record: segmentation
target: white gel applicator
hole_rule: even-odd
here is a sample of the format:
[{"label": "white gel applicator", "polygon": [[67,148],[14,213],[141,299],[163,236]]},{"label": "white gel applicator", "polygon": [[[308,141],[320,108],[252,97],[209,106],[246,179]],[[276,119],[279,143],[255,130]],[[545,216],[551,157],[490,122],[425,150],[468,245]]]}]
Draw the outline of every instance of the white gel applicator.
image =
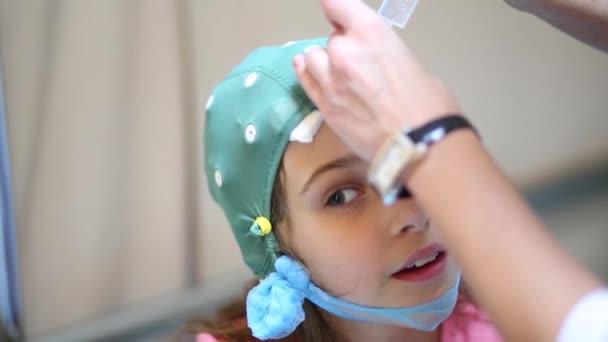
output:
[{"label": "white gel applicator", "polygon": [[306,116],[294,129],[291,133],[289,141],[293,142],[306,143],[311,143],[314,137],[319,130],[323,120],[321,114],[317,109]]}]

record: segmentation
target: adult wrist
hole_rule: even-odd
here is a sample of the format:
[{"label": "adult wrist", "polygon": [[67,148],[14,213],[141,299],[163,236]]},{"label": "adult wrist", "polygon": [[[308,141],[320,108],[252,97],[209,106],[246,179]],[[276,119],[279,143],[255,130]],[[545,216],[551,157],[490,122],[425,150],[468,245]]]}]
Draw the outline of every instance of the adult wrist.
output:
[{"label": "adult wrist", "polygon": [[413,129],[408,129],[401,131],[396,131],[387,138],[372,160],[368,173],[369,183],[374,187],[381,197],[385,205],[390,205],[396,201],[400,194],[404,194],[401,176],[409,171],[421,159],[425,157],[430,147],[439,142],[454,131],[467,129],[475,132],[474,128],[470,122],[460,114],[450,114],[433,120]]},{"label": "adult wrist", "polygon": [[472,130],[460,130],[449,135],[442,141],[432,148],[428,152],[424,159],[411,168],[408,172],[404,172],[401,177],[401,184],[406,188],[413,193],[423,190],[426,186],[437,181],[439,179],[448,177],[451,169],[469,163],[469,161],[484,152],[479,136]]}]

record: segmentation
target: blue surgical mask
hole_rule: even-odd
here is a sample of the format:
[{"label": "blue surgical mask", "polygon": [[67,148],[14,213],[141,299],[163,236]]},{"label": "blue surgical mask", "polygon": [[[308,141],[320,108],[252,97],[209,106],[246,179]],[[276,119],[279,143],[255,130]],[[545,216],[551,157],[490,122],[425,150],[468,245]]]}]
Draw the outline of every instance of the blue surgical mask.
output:
[{"label": "blue surgical mask", "polygon": [[457,301],[459,289],[460,274],[458,274],[453,286],[448,291],[438,298],[429,302],[415,306],[396,308],[370,307],[360,305],[332,296],[313,284],[309,285],[309,291],[306,296],[310,301],[329,312],[341,317],[348,319],[374,323],[403,326],[425,331],[434,331],[442,322],[446,320],[453,310]]},{"label": "blue surgical mask", "polygon": [[457,302],[460,279],[460,274],[458,274],[453,286],[444,294],[435,300],[415,306],[398,308],[367,307],[340,299],[329,294],[315,285],[311,280],[306,270],[296,261],[286,256],[277,259],[275,266],[276,271],[251,290],[247,298],[247,320],[254,336],[259,339],[278,339],[290,335],[305,318],[302,306],[305,298],[327,311],[343,318],[367,322],[409,327],[418,330],[433,331],[451,314]]}]

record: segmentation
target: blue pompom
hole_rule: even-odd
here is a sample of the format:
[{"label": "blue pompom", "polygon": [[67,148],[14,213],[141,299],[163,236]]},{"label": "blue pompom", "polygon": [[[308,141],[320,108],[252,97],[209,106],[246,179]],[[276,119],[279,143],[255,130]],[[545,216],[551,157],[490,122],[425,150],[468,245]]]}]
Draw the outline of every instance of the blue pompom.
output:
[{"label": "blue pompom", "polygon": [[283,338],[291,334],[304,319],[303,304],[307,287],[310,282],[310,278],[305,270],[294,260],[286,256],[282,256],[276,260],[275,265],[276,272],[271,274],[250,291],[247,297],[247,320],[254,337],[263,340]]},{"label": "blue pompom", "polygon": [[277,273],[291,285],[295,289],[297,289],[303,292],[306,292],[310,281],[310,277],[307,272],[298,262],[291,258],[287,256],[283,256],[278,258],[275,262],[275,268]]}]

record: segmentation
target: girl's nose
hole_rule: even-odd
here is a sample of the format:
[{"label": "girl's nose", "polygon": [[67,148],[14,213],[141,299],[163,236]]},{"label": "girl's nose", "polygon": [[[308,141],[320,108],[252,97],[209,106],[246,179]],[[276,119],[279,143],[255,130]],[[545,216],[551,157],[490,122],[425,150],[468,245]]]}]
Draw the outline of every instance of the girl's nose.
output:
[{"label": "girl's nose", "polygon": [[391,214],[391,227],[394,234],[399,234],[420,232],[429,228],[430,224],[428,217],[416,202],[412,200],[408,200],[406,201],[398,201],[390,208]]}]

